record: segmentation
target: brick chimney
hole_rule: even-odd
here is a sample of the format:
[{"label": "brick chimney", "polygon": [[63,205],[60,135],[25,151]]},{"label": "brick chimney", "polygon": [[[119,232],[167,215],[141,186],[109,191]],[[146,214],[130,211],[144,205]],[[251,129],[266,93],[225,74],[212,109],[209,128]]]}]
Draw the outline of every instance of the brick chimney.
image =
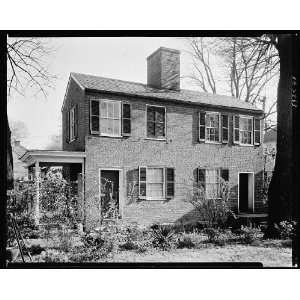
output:
[{"label": "brick chimney", "polygon": [[152,87],[161,89],[180,90],[180,51],[173,49],[161,47],[153,53],[147,57],[147,84]]}]

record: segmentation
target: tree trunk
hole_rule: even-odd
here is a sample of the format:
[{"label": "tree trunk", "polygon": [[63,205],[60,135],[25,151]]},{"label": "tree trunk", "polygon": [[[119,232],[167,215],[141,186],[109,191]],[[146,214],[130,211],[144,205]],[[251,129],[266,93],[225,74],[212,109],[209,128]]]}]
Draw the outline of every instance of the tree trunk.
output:
[{"label": "tree trunk", "polygon": [[277,95],[277,151],[273,176],[270,184],[268,193],[269,219],[269,229],[275,223],[279,223],[280,221],[290,219],[292,215],[292,145],[292,70],[293,53],[292,50],[293,45],[292,40],[293,39],[292,35],[283,34],[278,36],[278,44],[277,48],[279,53],[280,61],[280,76]]}]

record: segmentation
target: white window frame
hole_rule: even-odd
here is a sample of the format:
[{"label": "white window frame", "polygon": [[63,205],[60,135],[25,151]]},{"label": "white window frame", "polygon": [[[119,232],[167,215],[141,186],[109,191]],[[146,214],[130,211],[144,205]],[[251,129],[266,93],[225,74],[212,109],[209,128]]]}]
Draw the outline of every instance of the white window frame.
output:
[{"label": "white window frame", "polygon": [[[118,100],[112,100],[104,99],[100,99],[99,104],[99,123],[100,121],[99,129],[99,133],[101,136],[118,137],[122,137],[122,102]],[[107,116],[105,117],[102,116],[101,111],[101,103],[104,103],[102,102],[111,103],[117,103],[119,106],[119,118],[116,119],[114,116],[114,110],[113,113],[113,117],[111,118],[108,117],[108,110],[107,112]],[[101,127],[101,120],[103,120],[104,119],[116,121],[118,121],[119,129],[119,133],[121,134],[115,134],[103,133]]]},{"label": "white window frame", "polygon": [[[146,128],[145,133],[146,139],[151,140],[157,140],[166,141],[167,137],[167,117],[166,106],[162,106],[149,104],[146,104],[146,109],[145,120]],[[164,134],[165,135],[164,138],[148,137],[148,121],[147,117],[148,113],[148,107],[155,107],[164,108],[165,114]]]},{"label": "white window frame", "polygon": [[[254,120],[253,116],[241,115],[239,115],[239,145],[244,146],[253,146],[254,132],[254,126],[253,128],[254,124]],[[252,123],[252,130],[250,131],[247,130],[247,132],[251,132],[251,141],[250,145],[249,143],[242,143],[241,138],[241,132],[246,130],[242,130],[241,127],[241,121],[242,117],[244,119],[248,119],[248,120],[250,119]]]},{"label": "white window frame", "polygon": [[[166,198],[165,191],[166,187],[165,176],[165,172],[166,168],[165,167],[157,166],[147,166],[146,169],[147,169],[146,174],[146,200],[165,200]],[[149,195],[148,189],[151,184],[150,182],[149,184],[149,169],[161,169],[162,171],[162,175],[163,181],[162,179],[163,189],[163,196],[161,197],[151,197],[147,196]]]},{"label": "white window frame", "polygon": [[[222,142],[221,137],[222,124],[221,123],[221,114],[220,112],[210,111],[205,111],[205,143],[218,144],[220,144]],[[208,115],[210,115],[211,114],[218,115],[219,122],[218,131],[219,131],[218,134],[219,136],[218,141],[212,141],[208,139],[207,132],[207,128],[217,128],[215,127],[208,127],[206,124]]]},{"label": "white window frame", "polygon": [[69,141],[70,143],[75,140],[75,106],[74,106],[70,109],[69,120],[69,131],[70,141]]},{"label": "white window frame", "polygon": [[[91,134],[98,134],[99,136],[114,137],[122,137],[122,101],[118,100],[105,99],[101,99],[92,97],[90,99],[90,126]],[[101,114],[101,103],[104,102],[109,102],[118,103],[119,105],[119,117],[118,119],[112,118],[108,118],[108,116],[107,114],[107,118],[103,118],[103,117]],[[115,134],[102,133],[101,130],[101,119],[108,119],[119,120],[119,130],[120,134],[117,135]],[[96,116],[97,115],[92,115],[91,101],[97,101],[99,106],[99,132],[97,131],[92,131],[92,123],[91,125],[92,120],[92,116]]]}]

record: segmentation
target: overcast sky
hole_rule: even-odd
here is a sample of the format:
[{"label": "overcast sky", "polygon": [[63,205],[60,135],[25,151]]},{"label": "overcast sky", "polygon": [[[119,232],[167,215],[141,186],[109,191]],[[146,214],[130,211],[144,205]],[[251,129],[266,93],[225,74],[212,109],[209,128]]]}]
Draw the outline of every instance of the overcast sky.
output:
[{"label": "overcast sky", "polygon": [[[163,37],[107,38],[83,38],[56,38],[51,40],[51,45],[56,49],[49,59],[49,70],[58,77],[55,83],[55,89],[49,90],[49,94],[46,100],[41,93],[36,98],[27,95],[26,97],[16,95],[8,100],[8,116],[10,121],[23,121],[26,125],[30,135],[25,139],[21,141],[23,145],[30,149],[44,149],[50,141],[50,137],[59,133],[61,129],[61,108],[70,72],[74,72],[83,73],[131,81],[146,83],[147,78],[146,61],[146,57],[148,56],[158,48],[162,46],[181,50],[181,75],[185,75],[189,74],[191,67],[189,56],[184,52],[185,46],[182,40],[178,38]],[[186,80],[181,80],[181,87],[196,89]],[[274,94],[275,89],[273,88],[268,93]],[[225,94],[227,92],[221,89],[219,93]]]}]

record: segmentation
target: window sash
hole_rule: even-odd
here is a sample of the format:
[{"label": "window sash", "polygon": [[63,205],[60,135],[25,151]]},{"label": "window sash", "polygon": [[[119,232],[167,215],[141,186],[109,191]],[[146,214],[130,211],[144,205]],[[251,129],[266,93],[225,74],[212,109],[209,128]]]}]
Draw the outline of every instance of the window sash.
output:
[{"label": "window sash", "polygon": [[147,105],[146,113],[147,127],[147,137],[150,138],[158,138],[156,139],[165,138],[166,136],[166,107],[160,106],[151,105]]},{"label": "window sash", "polygon": [[100,107],[100,135],[117,136],[121,136],[121,102],[119,101],[105,100],[101,100]]},{"label": "window sash", "polygon": [[244,116],[240,116],[239,119],[239,141],[241,145],[252,145],[253,143],[253,117]]},{"label": "window sash", "polygon": [[[206,112],[205,117],[205,140],[211,142],[220,142],[220,113],[212,112]],[[209,118],[213,115],[213,119]],[[214,124],[211,124],[211,120],[212,122]]]},{"label": "window sash", "polygon": [[[222,115],[221,119],[222,125],[221,123],[222,129],[222,142],[224,143],[228,143],[229,139],[229,116],[227,115]],[[226,132],[226,136],[225,138],[225,134]]]},{"label": "window sash", "polygon": [[[165,183],[164,168],[160,167],[147,167],[147,184],[146,189],[147,199],[161,199],[165,198]],[[154,170],[160,170],[160,174],[155,174]],[[154,177],[150,177],[153,176],[154,174]],[[153,172],[153,174],[150,173]]]}]

